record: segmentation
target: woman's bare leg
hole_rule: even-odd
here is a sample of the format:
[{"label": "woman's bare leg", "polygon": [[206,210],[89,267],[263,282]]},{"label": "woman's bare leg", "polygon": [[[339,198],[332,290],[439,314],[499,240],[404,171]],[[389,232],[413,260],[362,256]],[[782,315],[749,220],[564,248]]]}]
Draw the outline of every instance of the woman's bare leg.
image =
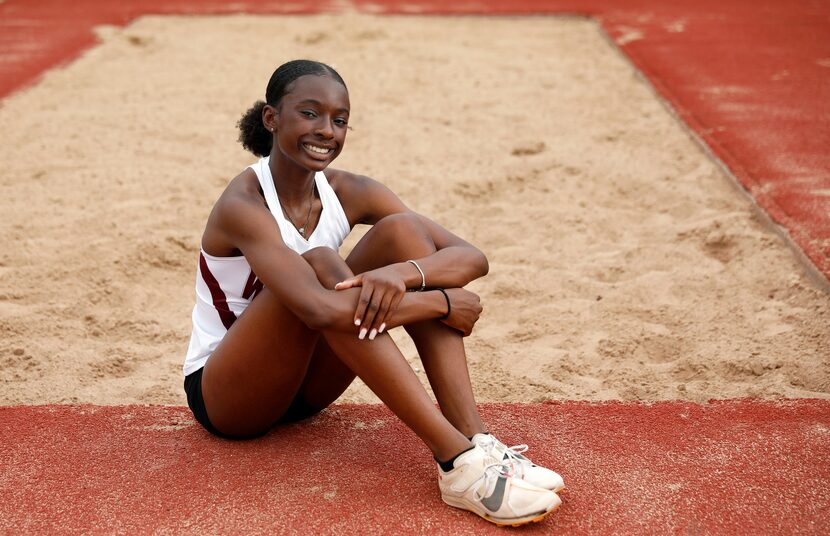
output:
[{"label": "woman's bare leg", "polygon": [[352,383],[356,375],[334,352],[323,337],[319,337],[305,376],[283,421],[290,422],[307,418],[323,410],[340,397]]},{"label": "woman's bare leg", "polygon": [[[213,425],[219,430],[230,435],[253,435],[269,428],[288,408],[304,381],[315,345],[317,336],[284,307],[270,291],[264,289],[231,328],[205,367],[202,384],[207,411]],[[470,446],[469,442],[434,406],[419,381],[390,337],[385,334],[372,341],[358,339],[357,334],[326,331],[322,335],[332,350],[348,368],[358,375],[393,412],[419,436],[439,459],[447,459]],[[321,280],[351,275],[346,265],[333,251],[329,254],[322,251],[307,258]]]},{"label": "woman's bare leg", "polygon": [[414,341],[428,379],[443,414],[454,427],[467,437],[487,430],[478,413],[470,379],[462,334],[439,321],[431,320],[404,326]]},{"label": "woman's bare leg", "polygon": [[269,429],[288,408],[307,371],[310,359],[319,335],[306,327],[294,314],[280,303],[270,290],[264,288],[231,327],[220,344],[207,361],[202,376],[202,390],[209,419],[216,429],[227,435],[243,437],[257,435]]},{"label": "woman's bare leg", "polygon": [[377,336],[374,341],[360,341],[355,334],[328,332],[323,334],[332,349],[400,419],[421,438],[439,459],[447,460],[471,446],[469,440],[461,433],[437,410],[417,377],[389,335],[385,334]]},{"label": "woman's bare leg", "polygon": [[[333,351],[324,337],[320,337],[313,352],[304,378],[296,393],[291,409],[297,408],[298,414],[286,416],[290,419],[303,418],[317,413],[332,403],[345,391],[355,378],[355,374]],[[310,251],[304,256],[314,269],[320,282],[325,288],[333,289],[336,283],[353,275],[353,273],[334,251],[322,248],[317,248]]]},{"label": "woman's bare leg", "polygon": [[[468,437],[486,430],[477,410],[468,370],[462,334],[436,319],[409,325],[405,327],[415,343],[432,389],[444,415],[455,428]],[[360,273],[386,265],[432,254],[437,250],[429,233],[416,216],[405,214],[400,214],[385,218],[376,224],[355,247],[347,259],[347,263],[354,273]]]},{"label": "woman's bare leg", "polygon": [[[299,394],[307,404],[323,403],[327,405],[336,399],[349,384],[344,381],[348,376],[342,374],[344,365],[359,376],[374,393],[417,434],[440,459],[448,459],[470,445],[439,412],[435,411],[432,402],[420,382],[391,338],[386,334],[376,337],[374,341],[359,340],[355,333],[328,331],[322,334],[329,352],[322,346],[319,353],[315,352],[315,369],[309,370]],[[319,253],[325,258],[311,260],[311,264],[325,264],[327,256],[331,264],[339,267],[336,271],[316,269],[321,283],[328,288],[333,288],[336,283],[351,276],[352,272],[333,250],[320,249]],[[438,442],[433,435],[436,430],[453,438],[452,447],[447,449],[441,445],[448,442],[442,436]],[[340,363],[337,375],[324,366],[333,364],[336,358]],[[319,379],[318,370],[323,371],[328,378],[324,380]]]}]

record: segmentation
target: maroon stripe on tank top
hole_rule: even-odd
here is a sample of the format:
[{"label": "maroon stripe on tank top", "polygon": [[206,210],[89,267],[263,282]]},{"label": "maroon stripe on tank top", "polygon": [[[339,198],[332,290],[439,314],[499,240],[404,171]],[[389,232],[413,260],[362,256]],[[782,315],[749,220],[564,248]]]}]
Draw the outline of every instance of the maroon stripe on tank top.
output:
[{"label": "maroon stripe on tank top", "polygon": [[217,280],[210,271],[204,256],[200,252],[200,268],[201,274],[209,289],[214,306],[217,311],[224,326],[228,329],[232,326],[236,319],[236,315],[229,308],[226,297]]},{"label": "maroon stripe on tank top", "polygon": [[252,300],[261,290],[263,286],[262,282],[258,279],[255,273],[251,269],[251,272],[246,283],[242,296],[243,298]]}]

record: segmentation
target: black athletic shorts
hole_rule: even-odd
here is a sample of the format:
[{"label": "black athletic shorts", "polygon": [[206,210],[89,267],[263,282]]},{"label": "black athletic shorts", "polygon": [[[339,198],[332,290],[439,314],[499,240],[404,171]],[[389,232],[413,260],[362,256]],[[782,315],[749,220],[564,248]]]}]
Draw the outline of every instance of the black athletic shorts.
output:
[{"label": "black athletic shorts", "polygon": [[188,405],[197,421],[209,432],[220,437],[227,437],[216,429],[209,420],[203,398],[201,381],[204,368],[201,368],[196,371],[186,376],[184,380],[184,387],[187,398]]},{"label": "black athletic shorts", "polygon": [[[202,376],[204,368],[199,369],[184,378],[184,387],[187,398],[188,405],[197,421],[210,433],[220,437],[231,439],[248,439],[262,436],[270,430],[265,430],[258,434],[247,436],[233,436],[224,434],[215,428],[210,421],[206,409],[202,392]],[[312,416],[320,412],[323,408],[317,408],[308,404],[298,396],[294,399],[284,415],[274,424],[297,422]]]}]

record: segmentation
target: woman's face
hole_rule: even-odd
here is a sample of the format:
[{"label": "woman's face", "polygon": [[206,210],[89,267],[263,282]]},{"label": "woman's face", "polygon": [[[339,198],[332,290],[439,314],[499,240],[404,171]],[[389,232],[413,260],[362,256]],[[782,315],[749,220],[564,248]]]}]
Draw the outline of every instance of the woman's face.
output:
[{"label": "woman's face", "polygon": [[276,128],[276,142],[281,153],[302,167],[315,171],[322,171],[339,155],[344,145],[348,124],[350,103],[347,91],[343,85],[327,75],[304,75],[293,81],[289,92],[283,96],[273,120]]}]

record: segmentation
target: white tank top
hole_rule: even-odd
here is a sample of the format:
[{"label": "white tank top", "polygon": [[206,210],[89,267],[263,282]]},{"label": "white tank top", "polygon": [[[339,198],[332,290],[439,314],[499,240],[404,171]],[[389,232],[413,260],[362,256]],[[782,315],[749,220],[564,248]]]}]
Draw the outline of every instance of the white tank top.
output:
[{"label": "white tank top", "polygon": [[[255,276],[245,256],[227,257],[214,257],[201,250],[196,275],[196,302],[192,315],[192,335],[183,368],[184,375],[189,375],[202,367],[221,341],[233,323],[262,288],[262,282]],[[318,224],[309,238],[305,240],[283,214],[269,166],[269,157],[264,157],[250,167],[257,175],[268,206],[279,226],[282,239],[289,248],[301,254],[315,247],[328,247],[337,251],[350,230],[349,223],[337,196],[322,172],[316,172],[315,182],[322,206]]]}]

